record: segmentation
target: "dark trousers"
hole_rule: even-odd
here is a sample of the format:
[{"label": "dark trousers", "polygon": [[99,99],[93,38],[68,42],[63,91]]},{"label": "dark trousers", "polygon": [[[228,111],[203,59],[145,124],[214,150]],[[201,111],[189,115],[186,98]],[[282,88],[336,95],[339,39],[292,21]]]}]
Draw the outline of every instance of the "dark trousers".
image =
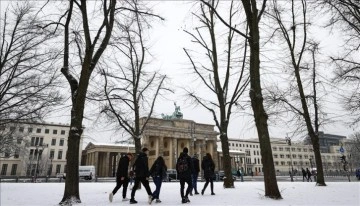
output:
[{"label": "dark trousers", "polygon": [[[190,176],[186,178],[180,178],[180,193],[182,198],[187,197],[188,197],[188,196],[192,189],[192,183],[191,176]],[[184,196],[184,192],[185,184],[186,182],[188,186],[186,192]]]},{"label": "dark trousers", "polygon": [[159,196],[162,183],[162,177],[153,177],[153,181],[156,187],[156,188],[152,195],[154,199],[159,199]]},{"label": "dark trousers", "polygon": [[195,193],[198,193],[197,186],[198,174],[192,174],[192,188],[194,189]]},{"label": "dark trousers", "polygon": [[138,189],[140,183],[140,181],[146,190],[148,195],[152,195],[151,188],[150,190],[149,181],[145,178],[147,177],[135,177],[135,180],[133,188],[131,194],[131,199],[134,199],[136,190]]},{"label": "dark trousers", "polygon": [[119,178],[116,179],[116,185],[112,192],[113,194],[114,195],[115,195],[117,191],[121,188],[122,185],[123,187],[123,192],[122,194],[124,199],[126,197],[128,184],[129,184],[129,180],[126,176],[123,181]]},{"label": "dark trousers", "polygon": [[209,177],[205,179],[206,181],[206,182],[202,191],[205,191],[210,181],[211,194],[212,192],[213,194],[213,181],[212,177]]}]

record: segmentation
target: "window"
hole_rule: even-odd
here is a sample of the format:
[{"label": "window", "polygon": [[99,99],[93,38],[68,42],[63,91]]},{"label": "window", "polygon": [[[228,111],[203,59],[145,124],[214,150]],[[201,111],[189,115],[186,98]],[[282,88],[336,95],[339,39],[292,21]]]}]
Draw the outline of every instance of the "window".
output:
[{"label": "window", "polygon": [[292,157],[295,158],[296,158],[296,154],[293,154]]},{"label": "window", "polygon": [[295,152],[295,148],[291,148],[291,151]]},{"label": "window", "polygon": [[5,148],[5,152],[4,150],[5,155],[4,153],[5,158],[9,158],[10,156],[10,152],[11,152],[10,148]]},{"label": "window", "polygon": [[19,130],[20,133],[23,133],[24,131],[24,127],[20,127]]},{"label": "window", "polygon": [[28,128],[28,133],[32,133],[33,132],[33,128]]},{"label": "window", "polygon": [[16,128],[14,127],[10,127],[10,131],[13,132],[14,132]]},{"label": "window", "polygon": [[286,151],[290,151],[290,147],[289,149],[287,146]]},{"label": "window", "polygon": [[59,152],[58,150],[58,159],[62,159],[62,152],[64,152],[60,150]]},{"label": "window", "polygon": [[281,153],[280,158],[284,158],[284,155],[282,154]]},{"label": "window", "polygon": [[64,146],[64,139],[60,139],[59,146]]},{"label": "window", "polygon": [[49,129],[45,129],[45,134],[49,134]]},{"label": "window", "polygon": [[11,170],[11,174],[9,175],[16,175],[17,168],[17,164],[13,164]]},{"label": "window", "polygon": [[274,154],[274,158],[278,158],[278,155],[276,154]]},{"label": "window", "polygon": [[17,144],[21,144],[22,142],[22,137],[18,137],[17,140]]},{"label": "window", "polygon": [[277,161],[275,161],[275,165],[279,165],[279,162]]},{"label": "window", "polygon": [[1,125],[3,126],[0,126],[0,131],[4,131],[5,130],[5,126]]},{"label": "window", "polygon": [[279,147],[279,151],[283,151],[283,147]]},{"label": "window", "polygon": [[51,142],[51,145],[54,146],[56,145],[56,139],[54,137]]},{"label": "window", "polygon": [[287,153],[286,158],[290,158],[290,155],[288,154]]},{"label": "window", "polygon": [[41,128],[37,128],[36,133],[41,133]]},{"label": "window", "polygon": [[308,149],[304,148],[304,152],[307,152],[307,150]]},{"label": "window", "polygon": [[301,148],[297,148],[297,151],[300,152],[301,152]]},{"label": "window", "polygon": [[259,155],[259,151],[257,151],[257,155]]},{"label": "window", "polygon": [[256,151],[253,151],[254,155],[256,155]]},{"label": "window", "polygon": [[61,135],[65,135],[65,130],[61,130]]},{"label": "window", "polygon": [[1,171],[1,175],[6,175],[8,164],[3,164]]},{"label": "window", "polygon": [[50,159],[54,159],[54,157],[55,151],[53,150],[50,151],[50,156],[49,157]]},{"label": "window", "polygon": [[17,149],[14,154],[14,158],[16,159],[19,158],[19,149]]},{"label": "window", "polygon": [[272,147],[273,151],[277,151],[277,147],[273,147],[273,149]]},{"label": "window", "polygon": [[57,134],[57,130],[53,130],[53,134]]},{"label": "window", "polygon": [[281,161],[281,165],[284,166],[285,164],[285,162],[283,161]]},{"label": "window", "polygon": [[56,173],[60,173],[61,165],[59,164],[57,165],[56,166]]}]

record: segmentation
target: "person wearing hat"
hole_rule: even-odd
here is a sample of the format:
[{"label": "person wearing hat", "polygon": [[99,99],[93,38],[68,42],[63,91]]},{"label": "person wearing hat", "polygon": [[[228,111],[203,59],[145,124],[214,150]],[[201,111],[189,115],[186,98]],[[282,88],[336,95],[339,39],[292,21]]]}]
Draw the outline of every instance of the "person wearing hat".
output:
[{"label": "person wearing hat", "polygon": [[[177,161],[176,168],[178,176],[180,183],[180,192],[182,200],[181,201],[182,203],[186,203],[190,202],[188,196],[190,193],[192,189],[192,183],[191,174],[192,174],[194,170],[191,158],[188,154],[188,148],[184,147],[182,154],[181,152]],[[188,186],[184,195],[185,183],[188,185]]]},{"label": "person wearing hat", "polygon": [[135,174],[135,180],[133,188],[131,194],[130,204],[135,204],[138,202],[134,199],[135,197],[135,193],[140,183],[141,182],[146,190],[146,191],[148,195],[148,202],[150,205],[153,200],[152,193],[150,188],[148,179],[149,179],[150,174],[148,164],[148,156],[149,151],[147,148],[143,148],[141,153],[140,151],[137,158],[133,166],[133,170]]},{"label": "person wearing hat", "polygon": [[197,189],[197,185],[198,175],[200,171],[200,165],[199,160],[197,156],[197,154],[194,154],[191,160],[192,160],[193,166],[194,166],[194,170],[192,174],[192,188],[190,194],[191,197],[193,195],[192,191],[194,188],[195,195],[199,194]]}]

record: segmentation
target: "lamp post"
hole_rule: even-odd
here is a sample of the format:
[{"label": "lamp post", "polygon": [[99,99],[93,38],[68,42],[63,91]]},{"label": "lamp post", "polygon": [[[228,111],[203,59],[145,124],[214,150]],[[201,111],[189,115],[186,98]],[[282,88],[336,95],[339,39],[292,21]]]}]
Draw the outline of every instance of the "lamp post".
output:
[{"label": "lamp post", "polygon": [[[41,145],[37,145],[35,146],[36,148],[35,152],[36,150],[37,152],[37,159],[35,171],[35,177],[34,181],[36,182],[38,173],[38,167],[39,163],[40,151],[41,151],[41,153],[43,152],[44,148],[48,146],[46,143],[46,145],[42,144]],[[42,149],[43,150],[40,150],[39,149],[40,146]]]},{"label": "lamp post", "polygon": [[295,181],[293,179],[293,166],[292,161],[291,146],[291,138],[289,137],[285,137],[286,142],[287,142],[290,147],[289,150],[290,158],[291,172],[290,174],[291,182]]}]

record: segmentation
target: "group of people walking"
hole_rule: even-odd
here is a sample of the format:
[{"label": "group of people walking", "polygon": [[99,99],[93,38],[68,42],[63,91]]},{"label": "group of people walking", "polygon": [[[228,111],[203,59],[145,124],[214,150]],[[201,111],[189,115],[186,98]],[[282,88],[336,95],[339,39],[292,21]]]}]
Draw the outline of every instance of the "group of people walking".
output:
[{"label": "group of people walking", "polygon": [[[144,187],[148,195],[148,203],[150,204],[154,201],[160,204],[161,200],[159,199],[162,182],[167,176],[167,167],[162,156],[158,157],[149,170],[148,163],[148,154],[149,150],[143,147],[142,151],[138,155],[130,171],[134,173],[134,185],[131,192],[130,204],[136,204],[135,195],[137,189],[141,183]],[[181,203],[190,203],[189,196],[200,194],[197,188],[197,181],[200,170],[200,162],[196,154],[192,157],[189,156],[187,147],[185,147],[178,157],[176,165],[176,169],[180,185],[180,189]],[[120,158],[116,175],[116,185],[112,192],[109,195],[109,201],[112,202],[114,196],[123,185],[122,197],[124,202],[130,200],[126,197],[128,185],[131,178],[128,170],[130,162],[134,156],[130,153]],[[211,195],[215,195],[214,191],[213,180],[215,173],[215,165],[211,156],[208,152],[201,162],[201,167],[204,172],[205,183],[201,193],[203,195],[210,182]],[[149,183],[149,177],[151,176],[155,185],[155,189],[152,193]],[[185,191],[185,183],[187,187]]]},{"label": "group of people walking", "polygon": [[306,179],[309,183],[310,180],[312,183],[312,177],[311,179],[312,174],[308,168],[306,168],[306,171],[303,167],[302,169],[303,181],[303,183]]}]

